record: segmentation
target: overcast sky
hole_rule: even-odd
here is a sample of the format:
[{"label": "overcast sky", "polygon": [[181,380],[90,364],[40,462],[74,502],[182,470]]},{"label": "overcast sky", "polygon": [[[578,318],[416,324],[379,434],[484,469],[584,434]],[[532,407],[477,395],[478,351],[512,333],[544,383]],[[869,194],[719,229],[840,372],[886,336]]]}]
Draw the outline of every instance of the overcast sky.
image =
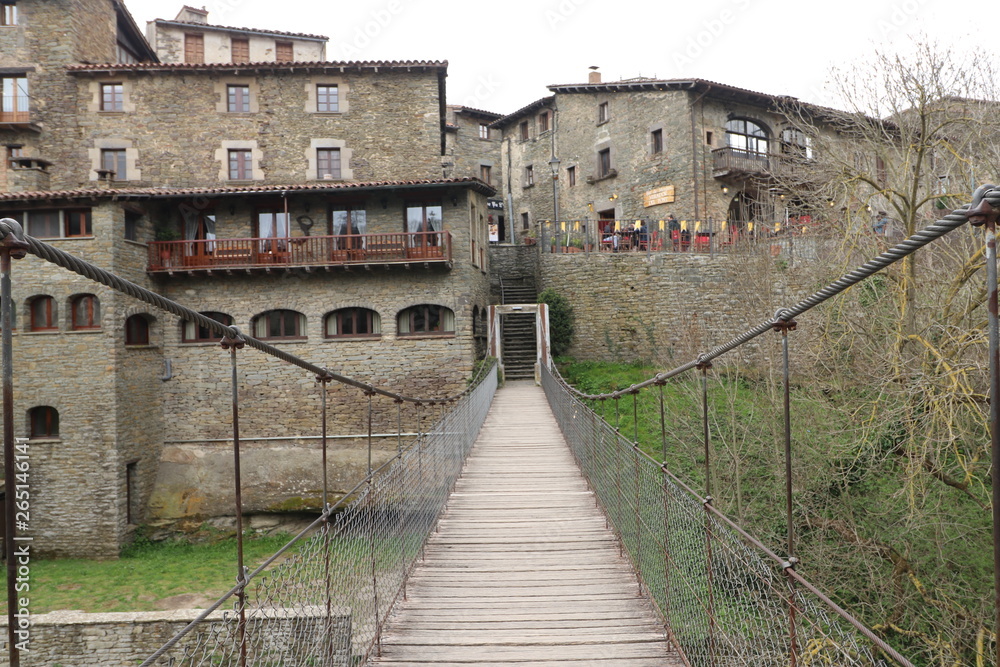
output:
[{"label": "overcast sky", "polygon": [[[448,102],[507,114],[547,94],[547,84],[586,82],[588,66],[599,66],[605,81],[641,76],[665,78],[702,78],[772,94],[790,95],[815,103],[841,107],[825,85],[831,65],[862,61],[877,47],[905,51],[914,38],[927,34],[942,43],[972,49],[970,34],[985,49],[998,56],[997,40],[987,38],[987,3],[981,0],[841,0],[820,3],[812,0],[706,0],[680,3],[651,0],[509,0],[491,3],[432,0],[356,0],[322,3],[310,0],[186,0],[194,6],[206,6],[212,24],[328,35],[327,60],[449,60]],[[152,0],[124,0],[141,27],[154,18],[173,19],[183,4]]]}]

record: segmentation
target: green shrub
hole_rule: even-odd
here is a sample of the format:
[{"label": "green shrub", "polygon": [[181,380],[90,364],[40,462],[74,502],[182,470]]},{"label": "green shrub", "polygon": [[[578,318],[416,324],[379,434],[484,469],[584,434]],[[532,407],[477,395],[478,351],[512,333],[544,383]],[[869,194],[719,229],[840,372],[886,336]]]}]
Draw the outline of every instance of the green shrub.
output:
[{"label": "green shrub", "polygon": [[553,356],[559,356],[567,353],[572,343],[574,335],[574,316],[573,309],[568,300],[551,289],[546,289],[538,297],[539,303],[546,303],[549,307],[549,320],[551,351]]}]

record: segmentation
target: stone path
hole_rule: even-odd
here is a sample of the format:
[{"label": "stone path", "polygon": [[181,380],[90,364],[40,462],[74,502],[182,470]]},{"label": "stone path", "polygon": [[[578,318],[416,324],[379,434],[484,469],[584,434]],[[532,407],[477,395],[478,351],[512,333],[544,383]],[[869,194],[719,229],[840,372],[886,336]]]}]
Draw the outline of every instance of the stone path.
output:
[{"label": "stone path", "polygon": [[510,383],[498,392],[483,429],[436,534],[428,542],[425,561],[418,564],[407,587],[407,599],[399,603],[383,636],[381,657],[370,664],[397,667],[432,664],[444,667],[467,665],[537,667],[656,667],[682,665],[666,640],[664,630],[648,603],[639,594],[636,582],[564,442],[541,389],[530,383]]}]

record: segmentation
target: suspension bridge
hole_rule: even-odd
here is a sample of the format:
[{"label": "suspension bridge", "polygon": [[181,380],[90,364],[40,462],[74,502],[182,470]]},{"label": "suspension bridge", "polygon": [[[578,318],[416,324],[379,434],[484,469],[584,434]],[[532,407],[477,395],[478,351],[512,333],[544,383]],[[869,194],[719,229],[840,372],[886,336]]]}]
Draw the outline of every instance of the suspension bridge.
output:
[{"label": "suspension bridge", "polygon": [[[542,387],[513,383],[499,391],[496,365],[484,365],[467,389],[454,396],[432,398],[408,396],[343,376],[295,356],[24,235],[14,220],[0,220],[0,309],[4,370],[4,435],[7,466],[12,464],[11,260],[28,252],[219,334],[232,362],[235,489],[239,530],[239,356],[244,348],[256,349],[316,376],[322,395],[323,467],[326,471],[326,387],[334,382],[355,388],[366,400],[369,426],[374,410],[395,411],[398,423],[403,406],[440,406],[440,417],[378,467],[339,502],[328,504],[316,521],[255,570],[245,569],[240,548],[235,586],[144,661],[141,665],[326,666],[441,664],[602,666],[703,665],[909,665],[913,664],[797,572],[792,530],[787,339],[797,317],[969,221],[986,225],[990,319],[991,396],[1000,396],[1000,324],[997,319],[995,225],[1000,209],[1000,191],[984,185],[967,204],[798,303],[685,364],[610,395],[585,395],[569,387],[544,363],[539,370]],[[711,455],[705,380],[713,360],[772,330],[782,334],[784,356],[788,545],[782,555],[755,538],[713,506],[710,487],[698,493],[589,407],[595,401],[623,399],[662,387],[671,378],[693,371],[701,373],[706,467]],[[995,467],[1000,453],[1000,399],[990,402]],[[22,664],[12,633],[7,646],[9,666]],[[7,549],[12,553],[16,531],[7,530]],[[994,485],[994,507],[1000,507],[1000,485]],[[13,579],[8,560],[8,597]],[[665,433],[661,392],[661,433]]]}]

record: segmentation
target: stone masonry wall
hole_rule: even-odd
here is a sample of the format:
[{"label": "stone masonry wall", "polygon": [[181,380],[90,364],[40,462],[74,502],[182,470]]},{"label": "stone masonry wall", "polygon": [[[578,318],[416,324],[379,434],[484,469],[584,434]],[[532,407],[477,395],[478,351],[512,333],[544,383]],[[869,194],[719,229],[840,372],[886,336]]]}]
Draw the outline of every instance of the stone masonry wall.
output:
[{"label": "stone masonry wall", "polygon": [[[644,359],[668,367],[694,359],[696,355],[731,339],[751,325],[769,319],[781,307],[794,304],[815,287],[813,269],[808,265],[786,269],[766,252],[714,255],[660,253],[651,255],[623,253],[615,254],[540,254],[541,282],[539,289],[551,288],[568,299],[576,313],[575,339],[570,354],[578,358],[609,361]],[[752,344],[743,354],[756,354],[758,347]]]},{"label": "stone masonry wall", "polygon": [[[60,611],[31,616],[30,641],[26,650],[20,653],[20,664],[27,667],[124,667],[141,663],[201,614],[201,610],[186,609],[160,612],[87,613],[76,611]],[[249,632],[251,651],[257,646],[266,646],[287,656],[296,653],[297,639],[302,636],[310,646],[315,624],[326,621],[324,609],[295,610],[283,618],[270,618],[262,627],[252,623]],[[330,664],[345,667],[352,664],[351,619],[348,615],[335,615],[332,620],[337,649]],[[157,664],[166,664],[182,656],[185,648],[195,648],[198,637],[197,630],[182,638]],[[215,611],[208,618],[209,623],[223,624],[224,611]],[[7,667],[7,654],[5,649],[0,659],[0,667]],[[7,620],[5,616],[0,622],[5,636]],[[266,642],[262,636],[266,632]]]},{"label": "stone masonry wall", "polygon": [[[258,152],[254,167],[262,183],[298,183],[306,181],[310,158],[315,161],[313,139],[328,147],[341,147],[342,169],[353,173],[344,180],[396,180],[440,177],[440,127],[437,72],[353,71],[329,75],[299,69],[262,72],[254,76],[234,76],[213,70],[161,72],[153,76],[122,73],[112,77],[75,74],[77,109],[81,132],[74,142],[56,147],[46,157],[57,164],[52,181],[53,188],[92,186],[95,178],[93,154],[101,148],[123,148],[136,150],[135,170],[142,178],[116,184],[131,186],[189,187],[227,182],[226,142],[250,142]],[[339,84],[343,114],[320,114],[307,111],[309,95],[321,81]],[[94,107],[101,83],[123,83],[125,112],[103,112]],[[225,110],[227,84],[250,85],[251,113],[232,113]],[[199,119],[192,129],[191,118]]]}]

